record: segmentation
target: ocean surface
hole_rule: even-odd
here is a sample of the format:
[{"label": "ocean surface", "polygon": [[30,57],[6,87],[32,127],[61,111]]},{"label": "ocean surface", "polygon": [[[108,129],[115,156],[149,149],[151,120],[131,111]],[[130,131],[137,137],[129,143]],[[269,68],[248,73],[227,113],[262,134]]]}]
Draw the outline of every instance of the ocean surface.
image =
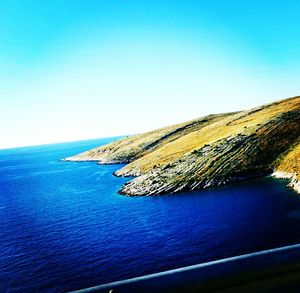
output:
[{"label": "ocean surface", "polygon": [[154,197],[127,197],[119,195],[117,191],[127,179],[114,177],[112,173],[121,165],[109,165],[101,166],[91,162],[60,162],[61,159],[109,142],[115,139],[111,138],[52,145],[20,148],[0,151],[0,292],[63,292],[142,275],[256,251],[300,242],[300,196],[285,187],[285,181],[266,178],[215,189]]}]

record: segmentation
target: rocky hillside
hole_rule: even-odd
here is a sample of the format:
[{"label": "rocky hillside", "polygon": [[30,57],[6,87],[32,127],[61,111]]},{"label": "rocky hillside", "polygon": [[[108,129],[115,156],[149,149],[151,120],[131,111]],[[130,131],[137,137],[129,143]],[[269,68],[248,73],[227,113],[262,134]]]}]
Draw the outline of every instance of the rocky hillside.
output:
[{"label": "rocky hillside", "polygon": [[300,97],[293,97],[246,111],[215,115],[211,115],[180,124],[125,138],[115,142],[66,159],[73,161],[94,160],[103,164],[116,163],[130,163],[114,173],[118,176],[132,176],[136,177],[123,186],[119,193],[133,196],[140,195],[155,195],[213,187],[261,176],[272,174],[277,177],[291,178],[290,186],[300,191],[300,106]]},{"label": "rocky hillside", "polygon": [[210,115],[179,124],[174,125],[141,134],[136,135],[121,139],[117,141],[104,146],[102,146],[66,159],[66,161],[97,161],[102,164],[128,163],[141,157],[187,134],[198,130],[231,115],[236,113],[227,113],[225,114]]},{"label": "rocky hillside", "polygon": [[290,181],[289,186],[293,188],[299,193],[300,193],[300,142],[299,140],[296,144],[291,147],[282,158],[280,158],[278,166],[277,165],[276,170],[273,174],[273,177],[290,179]]}]

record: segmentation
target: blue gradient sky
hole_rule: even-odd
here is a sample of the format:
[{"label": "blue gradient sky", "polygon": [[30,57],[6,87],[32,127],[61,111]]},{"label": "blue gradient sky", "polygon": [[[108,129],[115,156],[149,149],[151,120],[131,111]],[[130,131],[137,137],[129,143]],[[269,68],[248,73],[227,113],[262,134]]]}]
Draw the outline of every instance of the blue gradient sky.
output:
[{"label": "blue gradient sky", "polygon": [[2,126],[0,130],[0,148],[56,142],[140,132],[169,124],[186,120],[206,114],[244,109],[278,99],[299,94],[300,80],[300,1],[225,1],[220,0],[200,1],[149,1],[37,0],[7,0],[0,2],[0,90],[1,104],[0,111]]}]

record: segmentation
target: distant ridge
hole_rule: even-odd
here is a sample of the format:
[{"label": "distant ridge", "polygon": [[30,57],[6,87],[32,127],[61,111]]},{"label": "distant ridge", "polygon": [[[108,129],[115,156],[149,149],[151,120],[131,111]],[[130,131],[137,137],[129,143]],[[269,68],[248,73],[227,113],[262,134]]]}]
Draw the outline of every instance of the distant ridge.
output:
[{"label": "distant ridge", "polygon": [[155,195],[200,189],[218,186],[272,174],[276,177],[290,179],[290,186],[300,193],[300,97],[297,96],[245,111],[221,114],[211,115],[137,135],[131,136],[77,155],[64,160],[69,161],[97,161],[102,164],[129,163],[124,167],[114,173],[118,176],[136,176],[121,188],[120,193],[132,196]]}]

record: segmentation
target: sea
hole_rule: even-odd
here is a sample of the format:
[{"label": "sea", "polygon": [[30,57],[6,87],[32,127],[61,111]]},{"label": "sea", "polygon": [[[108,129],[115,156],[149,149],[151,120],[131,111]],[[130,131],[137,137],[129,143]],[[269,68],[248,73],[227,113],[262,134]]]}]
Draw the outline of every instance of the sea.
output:
[{"label": "sea", "polygon": [[286,187],[287,182],[269,177],[213,189],[160,196],[129,197],[118,194],[118,189],[131,178],[116,178],[112,173],[123,165],[99,165],[94,162],[63,162],[62,159],[118,139],[116,137],[68,143],[0,150],[0,292],[67,292],[111,282],[243,254],[293,244],[300,242],[300,196]]}]

